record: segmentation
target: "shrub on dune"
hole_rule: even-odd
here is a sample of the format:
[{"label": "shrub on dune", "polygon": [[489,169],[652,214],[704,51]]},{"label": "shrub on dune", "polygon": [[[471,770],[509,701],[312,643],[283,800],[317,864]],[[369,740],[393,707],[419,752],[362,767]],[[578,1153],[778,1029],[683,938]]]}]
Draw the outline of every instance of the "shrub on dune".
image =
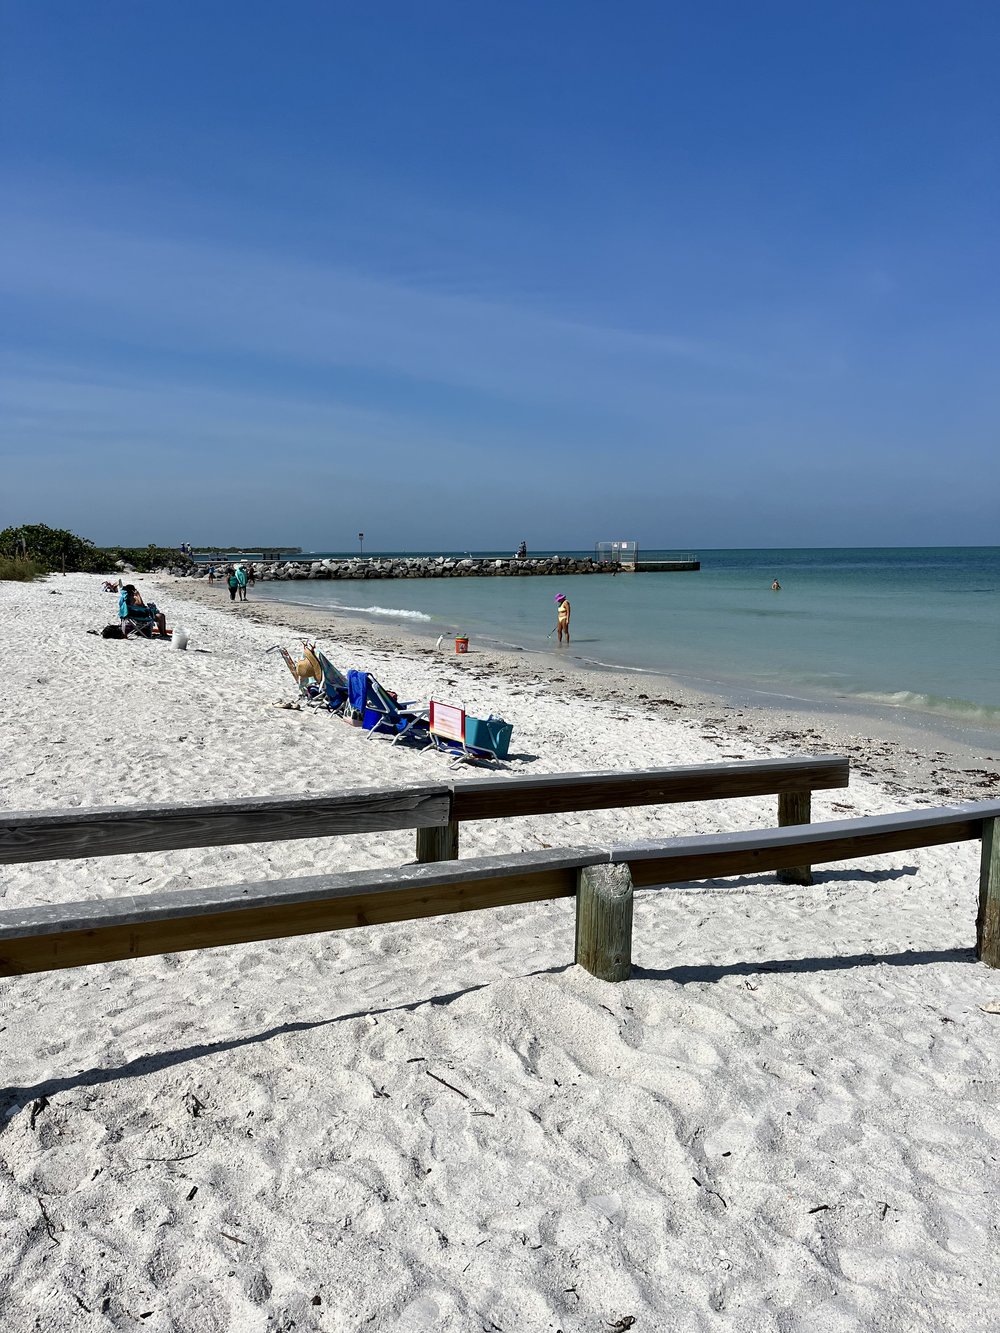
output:
[{"label": "shrub on dune", "polygon": [[0,581],[30,581],[42,575],[45,571],[32,561],[24,559],[16,559],[0,556]]}]

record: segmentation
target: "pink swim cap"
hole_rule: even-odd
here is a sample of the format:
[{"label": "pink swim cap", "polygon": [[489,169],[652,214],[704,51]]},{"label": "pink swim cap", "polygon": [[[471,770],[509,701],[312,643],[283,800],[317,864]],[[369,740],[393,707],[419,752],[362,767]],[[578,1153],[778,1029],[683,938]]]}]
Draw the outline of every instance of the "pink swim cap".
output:
[{"label": "pink swim cap", "polygon": [[561,593],[556,595],[554,600],[558,603],[565,600],[565,595]]}]

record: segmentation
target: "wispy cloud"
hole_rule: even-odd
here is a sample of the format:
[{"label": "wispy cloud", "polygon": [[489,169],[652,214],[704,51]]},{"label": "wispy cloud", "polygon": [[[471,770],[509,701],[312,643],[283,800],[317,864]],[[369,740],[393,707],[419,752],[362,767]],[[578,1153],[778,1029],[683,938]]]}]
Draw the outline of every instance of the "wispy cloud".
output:
[{"label": "wispy cloud", "polygon": [[[879,436],[880,469],[869,461],[872,416],[886,396],[877,377],[858,377],[816,316],[806,325],[787,309],[754,326],[745,311],[715,318],[732,336],[685,337],[665,311],[659,331],[646,332],[565,313],[584,308],[553,293],[514,299],[463,289],[461,264],[444,284],[295,256],[284,249],[97,223],[40,207],[8,212],[0,258],[0,285],[10,317],[0,339],[6,346],[4,495],[9,520],[39,517],[73,527],[82,508],[89,536],[125,539],[116,479],[136,474],[155,496],[155,511],[182,514],[188,529],[213,534],[221,518],[237,516],[264,537],[330,541],[338,526],[374,528],[374,513],[398,534],[436,528],[436,513],[468,514],[471,494],[493,493],[493,541],[508,529],[504,508],[552,527],[552,495],[558,492],[564,545],[609,524],[627,532],[643,512],[651,532],[670,514],[726,512],[716,483],[760,514],[791,503],[812,512],[819,477],[824,498],[850,508],[860,473],[869,487],[894,493],[900,465],[913,477],[921,465],[919,429],[898,430],[894,413]],[[414,495],[431,489],[435,507],[415,517]],[[136,537],[147,531],[137,510]]]},{"label": "wispy cloud", "polygon": [[36,220],[9,222],[0,272],[4,292],[68,337],[115,339],[147,352],[201,353],[212,358],[268,357],[275,378],[298,368],[320,376],[327,370],[356,371],[511,401],[592,408],[660,419],[673,401],[699,390],[698,378],[725,370],[730,375],[761,374],[753,359],[690,337],[635,332],[561,317],[558,312],[455,294],[265,252]]}]

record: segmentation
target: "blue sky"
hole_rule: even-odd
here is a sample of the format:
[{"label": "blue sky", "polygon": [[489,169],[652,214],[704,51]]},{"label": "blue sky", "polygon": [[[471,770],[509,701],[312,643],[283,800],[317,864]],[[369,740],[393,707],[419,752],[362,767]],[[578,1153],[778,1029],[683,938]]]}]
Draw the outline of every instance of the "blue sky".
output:
[{"label": "blue sky", "polygon": [[268,542],[351,550],[363,528],[369,549],[590,547],[597,539],[636,538],[646,547],[1000,543],[998,220],[1000,216],[1000,9],[980,3],[773,4],[393,3],[95,4],[7,1],[2,22],[0,524],[47,521],[104,542]]}]

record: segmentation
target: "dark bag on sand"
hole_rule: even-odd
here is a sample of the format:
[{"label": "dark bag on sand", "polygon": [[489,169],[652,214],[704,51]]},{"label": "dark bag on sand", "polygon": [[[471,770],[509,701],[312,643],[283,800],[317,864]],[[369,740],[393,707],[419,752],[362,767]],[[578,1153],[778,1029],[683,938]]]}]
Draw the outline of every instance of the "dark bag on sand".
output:
[{"label": "dark bag on sand", "polygon": [[101,637],[107,639],[122,639],[126,637],[120,625],[121,624],[112,624],[104,627],[101,633]]}]

